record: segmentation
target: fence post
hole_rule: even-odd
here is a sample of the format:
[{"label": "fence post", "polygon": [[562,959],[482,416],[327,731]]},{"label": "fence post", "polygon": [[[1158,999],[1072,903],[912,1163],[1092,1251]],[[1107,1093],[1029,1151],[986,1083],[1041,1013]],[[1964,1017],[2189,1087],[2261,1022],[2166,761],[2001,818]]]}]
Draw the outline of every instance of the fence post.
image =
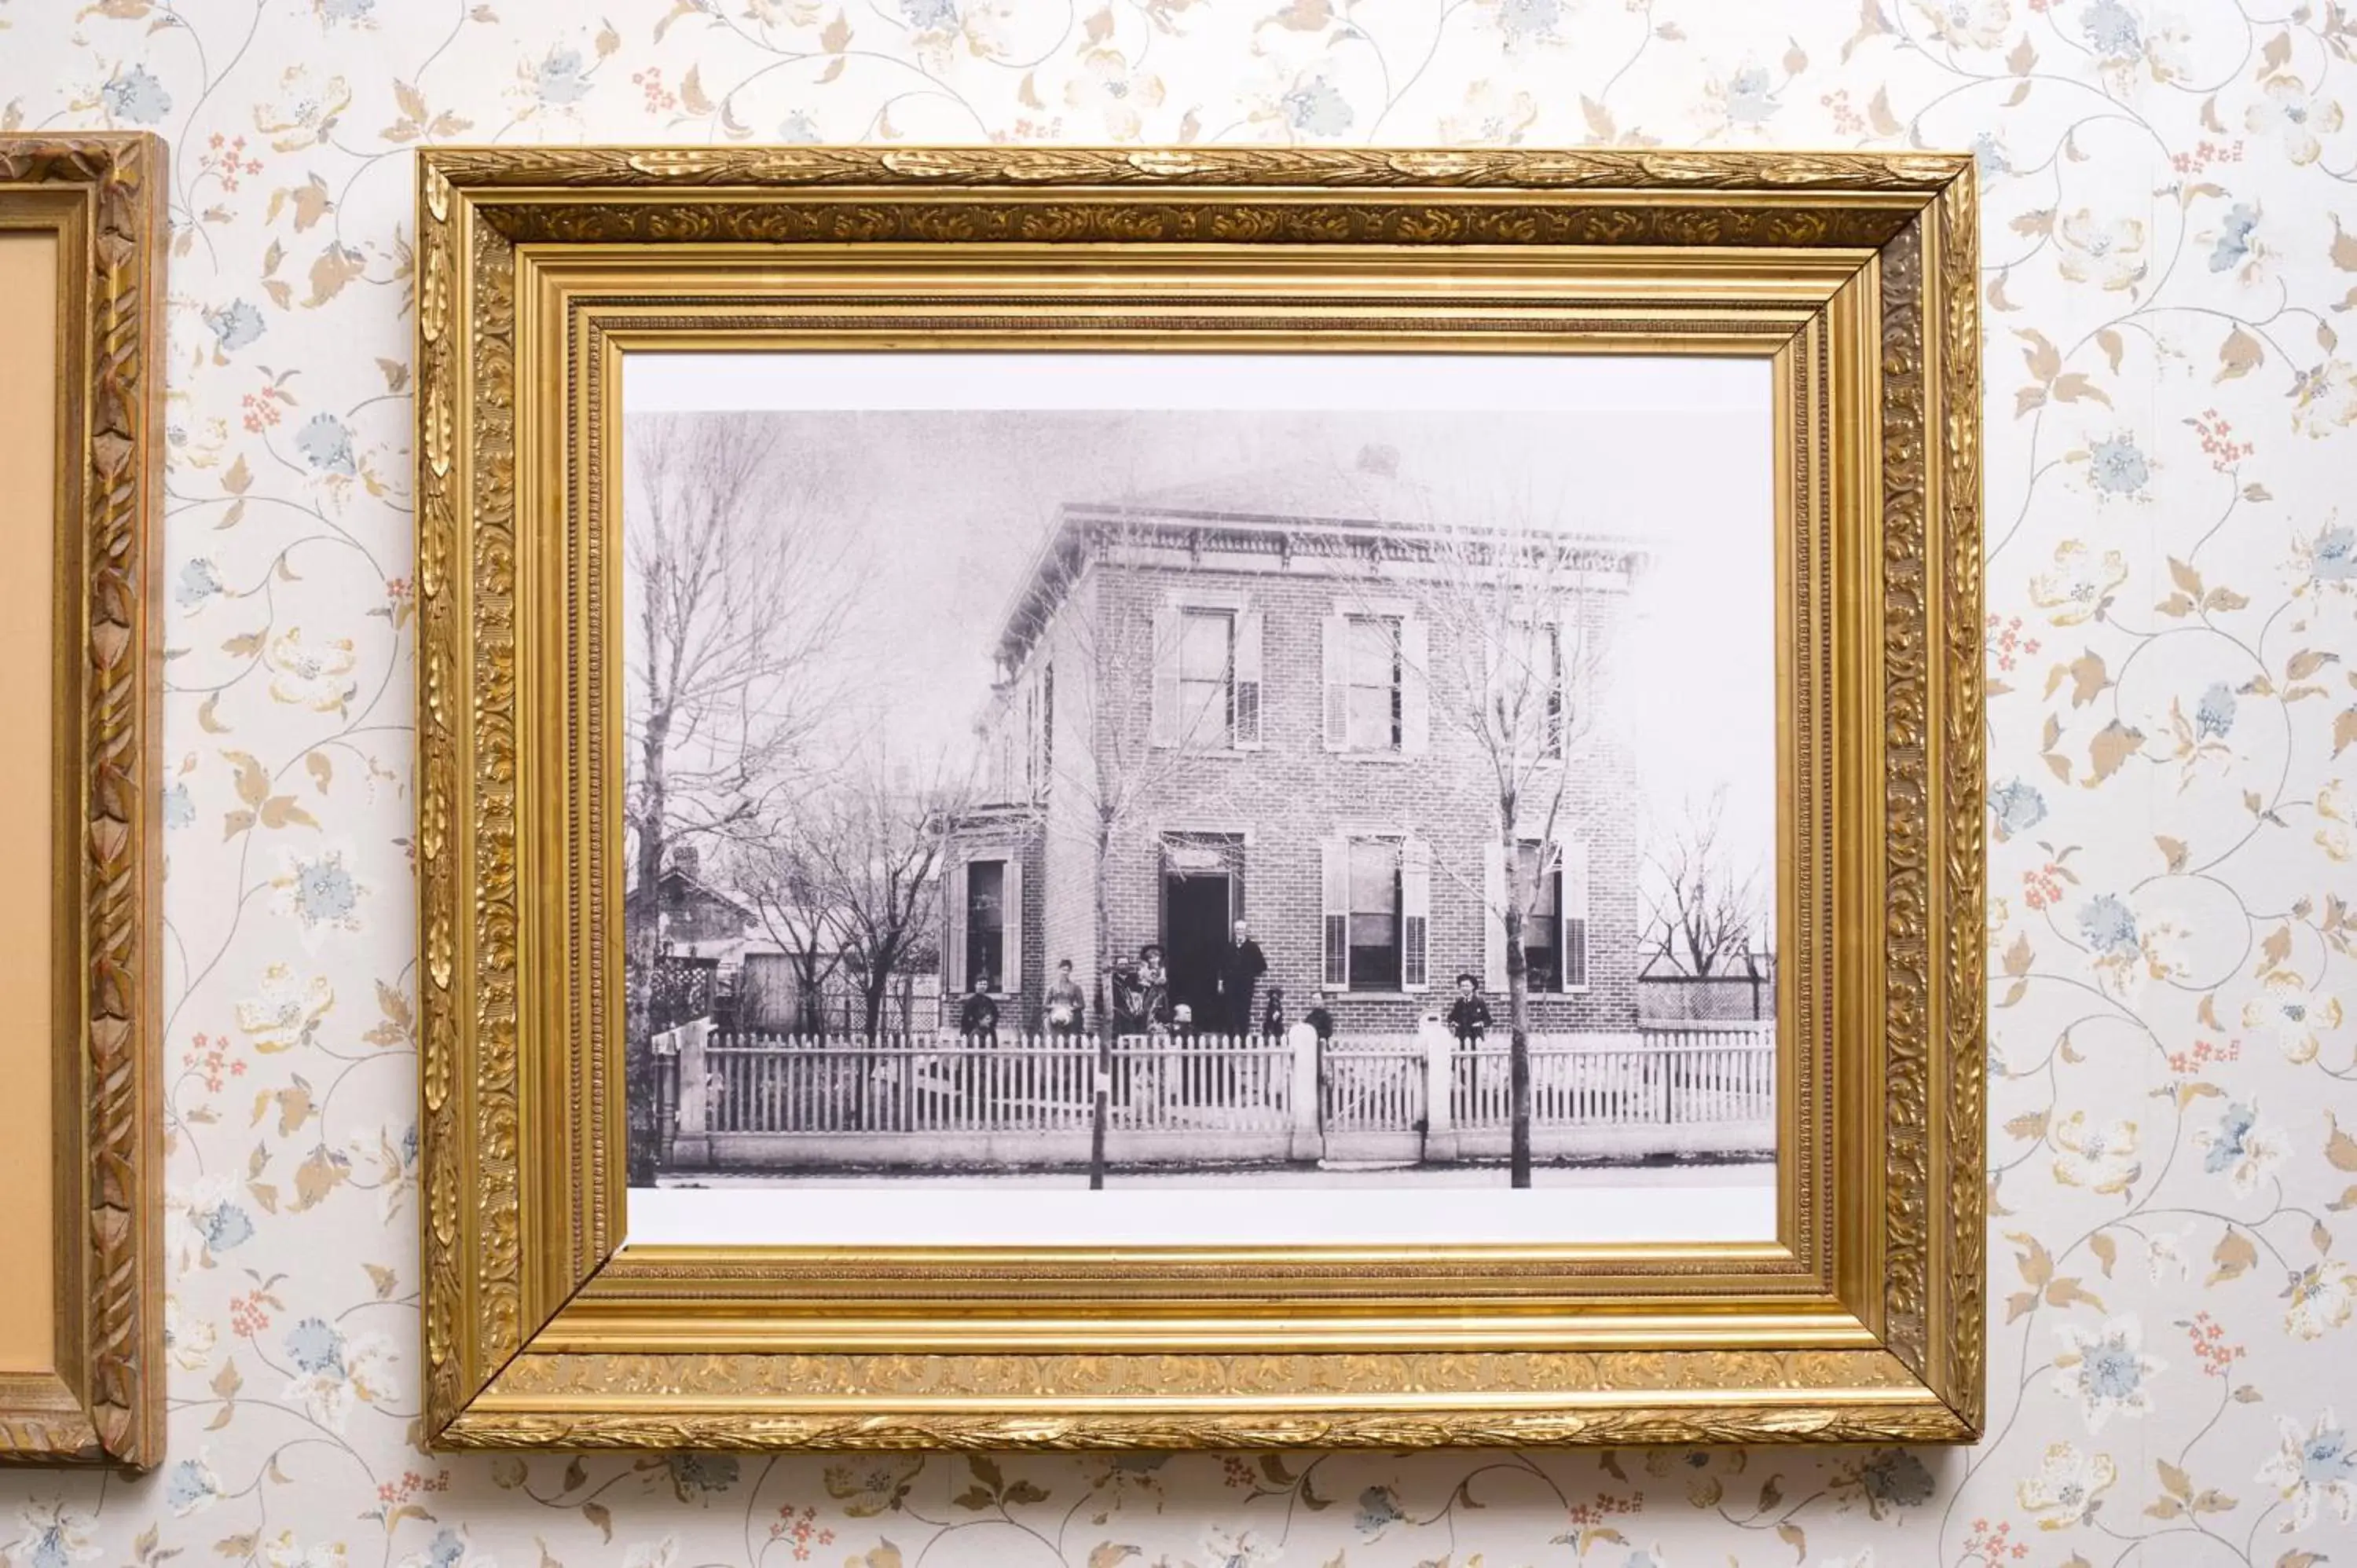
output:
[{"label": "fence post", "polygon": [[677,1061],[678,1087],[676,1122],[673,1152],[676,1162],[693,1166],[710,1164],[710,1144],[707,1119],[707,1046],[712,1028],[711,1020],[705,1017],[682,1026],[676,1033],[679,1043]]},{"label": "fence post", "polygon": [[1296,1023],[1286,1036],[1291,1053],[1290,1112],[1290,1157],[1297,1161],[1316,1160],[1323,1156],[1323,1143],[1319,1129],[1318,1036],[1315,1027],[1307,1022]]},{"label": "fence post", "polygon": [[1437,1014],[1426,1013],[1419,1022],[1418,1037],[1424,1052],[1426,1070],[1424,1163],[1454,1162],[1458,1156],[1458,1137],[1454,1126],[1453,1098],[1457,1043]]}]

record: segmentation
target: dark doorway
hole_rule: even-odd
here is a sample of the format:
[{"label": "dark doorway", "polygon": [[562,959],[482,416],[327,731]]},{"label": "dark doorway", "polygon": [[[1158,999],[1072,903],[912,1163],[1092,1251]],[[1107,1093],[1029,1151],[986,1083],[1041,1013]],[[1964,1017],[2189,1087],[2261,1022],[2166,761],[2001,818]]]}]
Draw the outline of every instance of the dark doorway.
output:
[{"label": "dark doorway", "polygon": [[1167,875],[1165,889],[1165,942],[1173,1003],[1189,1004],[1197,1029],[1211,1027],[1217,1019],[1217,972],[1230,928],[1231,882],[1226,874],[1172,874]]}]

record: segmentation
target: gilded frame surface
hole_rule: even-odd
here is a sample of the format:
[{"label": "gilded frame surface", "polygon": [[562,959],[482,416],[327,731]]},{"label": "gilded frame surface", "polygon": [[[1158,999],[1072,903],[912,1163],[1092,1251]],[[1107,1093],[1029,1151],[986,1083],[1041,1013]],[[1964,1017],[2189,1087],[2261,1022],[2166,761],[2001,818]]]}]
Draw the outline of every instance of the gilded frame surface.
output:
[{"label": "gilded frame surface", "polygon": [[160,1101],[158,744],[161,646],[156,584],[161,510],[165,249],[168,231],[164,143],[148,134],[0,134],[0,229],[48,231],[58,241],[58,435],[52,703],[55,742],[52,924],[55,1364],[48,1371],[0,1373],[0,1462],[153,1465],[163,1439],[162,1158]]},{"label": "gilded frame surface", "polygon": [[[418,589],[426,1430],[438,1446],[1211,1447],[1971,1439],[1983,1420],[1984,975],[1978,362],[1973,164],[1966,156],[1630,152],[757,148],[437,149],[420,155]],[[1777,386],[1781,817],[1780,1240],[1749,1245],[1096,1250],[648,1248],[623,1244],[619,710],[611,681],[619,509],[609,504],[623,354],[635,349],[852,346],[1713,353],[1769,359]]]}]

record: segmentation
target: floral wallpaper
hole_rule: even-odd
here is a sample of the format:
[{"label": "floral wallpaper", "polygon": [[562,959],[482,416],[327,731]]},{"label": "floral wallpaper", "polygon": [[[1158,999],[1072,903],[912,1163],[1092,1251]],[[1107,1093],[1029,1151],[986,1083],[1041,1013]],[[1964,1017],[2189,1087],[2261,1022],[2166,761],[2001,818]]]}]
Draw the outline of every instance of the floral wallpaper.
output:
[{"label": "floral wallpaper", "polygon": [[[1074,1564],[1503,1565],[2312,1564],[2357,1540],[2357,12],[2334,0],[614,0],[602,12],[554,0],[0,0],[0,122],[12,128],[154,127],[173,142],[167,781],[171,1453],[149,1477],[0,1477],[0,1553],[26,1568],[219,1562],[279,1568]],[[1990,606],[1993,1326],[1989,1436],[1976,1449],[1096,1457],[436,1458],[414,1449],[418,1336],[410,819],[412,149],[429,141],[641,140],[1515,142],[1972,147],[1985,168]]]}]

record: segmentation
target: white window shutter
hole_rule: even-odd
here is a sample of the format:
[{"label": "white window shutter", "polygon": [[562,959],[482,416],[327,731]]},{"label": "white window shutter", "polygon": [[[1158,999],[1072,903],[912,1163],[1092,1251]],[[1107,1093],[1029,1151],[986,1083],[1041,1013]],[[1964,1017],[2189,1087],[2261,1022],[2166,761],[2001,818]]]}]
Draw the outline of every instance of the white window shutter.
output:
[{"label": "white window shutter", "polygon": [[1002,888],[1003,896],[1001,973],[994,977],[999,993],[1021,992],[1024,973],[1023,947],[1023,865],[1016,853],[1011,853],[1004,864]]},{"label": "white window shutter", "polygon": [[1181,609],[1176,604],[1160,606],[1154,611],[1152,630],[1151,712],[1149,744],[1156,746],[1175,746],[1180,743],[1179,707],[1179,648],[1182,631]]},{"label": "white window shutter", "polygon": [[1508,987],[1506,909],[1511,892],[1504,847],[1493,839],[1483,843],[1484,991],[1493,993],[1504,992]]},{"label": "white window shutter", "polygon": [[1233,669],[1234,743],[1238,747],[1258,746],[1263,736],[1261,711],[1263,685],[1265,618],[1263,611],[1247,608],[1236,618]]},{"label": "white window shutter", "polygon": [[1562,916],[1560,926],[1559,970],[1566,991],[1579,991],[1587,988],[1590,886],[1588,846],[1584,841],[1559,839],[1556,845],[1562,875]]},{"label": "white window shutter", "polygon": [[1431,892],[1431,850],[1427,843],[1412,837],[1404,843],[1402,853],[1402,989],[1419,992],[1429,988],[1429,935]]},{"label": "white window shutter", "polygon": [[946,990],[952,996],[963,993],[971,985],[965,972],[966,951],[965,928],[970,862],[954,861],[941,882],[943,892],[944,972]]},{"label": "white window shutter", "polygon": [[1330,989],[1348,989],[1349,842],[1337,839],[1321,842],[1321,926],[1323,954],[1322,985]]},{"label": "white window shutter", "polygon": [[1330,752],[1347,749],[1348,725],[1348,686],[1349,620],[1341,615],[1328,616],[1322,628],[1324,747]]},{"label": "white window shutter", "polygon": [[1401,619],[1399,634],[1401,660],[1401,751],[1406,755],[1424,755],[1429,748],[1430,715],[1430,688],[1428,675],[1430,664],[1428,623],[1412,615]]}]

